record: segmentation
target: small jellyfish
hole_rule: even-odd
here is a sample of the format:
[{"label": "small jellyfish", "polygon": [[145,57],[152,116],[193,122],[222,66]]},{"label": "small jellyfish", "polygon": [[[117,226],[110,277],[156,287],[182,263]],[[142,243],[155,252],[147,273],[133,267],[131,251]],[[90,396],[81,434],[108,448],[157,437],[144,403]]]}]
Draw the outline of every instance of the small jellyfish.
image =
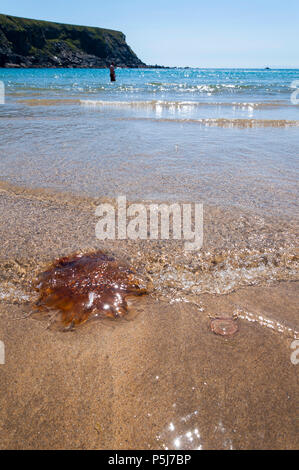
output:
[{"label": "small jellyfish", "polygon": [[112,257],[100,251],[84,254],[74,254],[57,260],[44,272],[38,275],[33,284],[40,296],[36,304],[38,313],[47,313],[50,317],[50,325],[55,325],[64,330],[72,329],[77,326],[82,324],[91,319],[124,317],[128,313],[127,296],[138,296],[147,293],[148,283],[132,269],[119,263]]},{"label": "small jellyfish", "polygon": [[218,318],[213,320],[212,319],[210,326],[212,332],[218,335],[227,336],[231,336],[235,334],[238,330],[238,326],[236,321],[232,319],[228,318]]}]

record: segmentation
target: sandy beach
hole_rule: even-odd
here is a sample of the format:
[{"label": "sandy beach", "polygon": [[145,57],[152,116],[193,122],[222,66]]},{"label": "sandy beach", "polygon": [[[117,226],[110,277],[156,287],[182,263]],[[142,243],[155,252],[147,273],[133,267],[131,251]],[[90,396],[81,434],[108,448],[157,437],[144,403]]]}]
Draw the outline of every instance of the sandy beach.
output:
[{"label": "sandy beach", "polygon": [[[147,264],[138,263],[137,249],[127,241],[116,243],[97,241],[94,234],[96,200],[41,190],[27,189],[2,183],[0,195],[1,229],[0,338],[5,344],[5,365],[0,365],[0,448],[5,449],[269,449],[294,449],[299,446],[296,415],[298,404],[298,367],[290,362],[291,344],[298,332],[298,281],[284,279],[232,289],[227,294],[203,293],[188,302],[168,301],[159,292],[133,301],[131,308],[134,315],[126,321],[99,321],[87,324],[73,332],[63,333],[47,329],[47,322],[26,316],[31,310],[35,298],[29,284],[32,277],[55,258],[79,250],[103,249],[120,256],[127,254],[136,267],[144,268]],[[219,314],[230,317],[238,307],[244,314],[238,319],[239,333],[229,338],[214,335],[210,329],[210,317]],[[213,244],[212,230],[209,243]]]}]

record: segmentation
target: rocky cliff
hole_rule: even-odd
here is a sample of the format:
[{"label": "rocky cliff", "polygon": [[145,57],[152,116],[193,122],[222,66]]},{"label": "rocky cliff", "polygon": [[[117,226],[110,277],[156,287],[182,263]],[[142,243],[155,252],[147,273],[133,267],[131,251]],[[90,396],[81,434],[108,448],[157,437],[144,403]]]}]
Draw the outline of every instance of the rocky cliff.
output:
[{"label": "rocky cliff", "polygon": [[120,67],[144,67],[145,65],[136,55],[127,44],[125,36],[122,32],[94,27],[77,26],[22,18],[0,14],[0,67],[89,67],[99,68],[106,67],[113,61]]}]

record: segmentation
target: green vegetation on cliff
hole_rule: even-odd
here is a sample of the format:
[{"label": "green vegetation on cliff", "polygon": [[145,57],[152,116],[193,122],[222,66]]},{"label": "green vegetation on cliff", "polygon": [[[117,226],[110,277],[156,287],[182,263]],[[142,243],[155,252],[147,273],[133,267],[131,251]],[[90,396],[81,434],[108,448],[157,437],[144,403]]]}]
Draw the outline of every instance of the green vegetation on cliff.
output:
[{"label": "green vegetation on cliff", "polygon": [[141,61],[127,44],[125,36],[122,32],[94,27],[79,26],[22,18],[0,14],[0,67],[10,67],[14,66],[25,67],[107,67],[112,60],[120,67],[142,67],[146,65]]}]

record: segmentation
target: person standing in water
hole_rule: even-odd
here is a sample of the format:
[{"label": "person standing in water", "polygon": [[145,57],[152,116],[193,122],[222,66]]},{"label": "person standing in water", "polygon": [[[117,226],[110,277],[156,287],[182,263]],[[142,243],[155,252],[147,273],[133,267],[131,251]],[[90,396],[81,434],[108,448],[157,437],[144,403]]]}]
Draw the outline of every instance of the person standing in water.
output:
[{"label": "person standing in water", "polygon": [[115,70],[115,65],[113,61],[110,66],[110,78],[111,82],[115,82],[116,81]]}]

